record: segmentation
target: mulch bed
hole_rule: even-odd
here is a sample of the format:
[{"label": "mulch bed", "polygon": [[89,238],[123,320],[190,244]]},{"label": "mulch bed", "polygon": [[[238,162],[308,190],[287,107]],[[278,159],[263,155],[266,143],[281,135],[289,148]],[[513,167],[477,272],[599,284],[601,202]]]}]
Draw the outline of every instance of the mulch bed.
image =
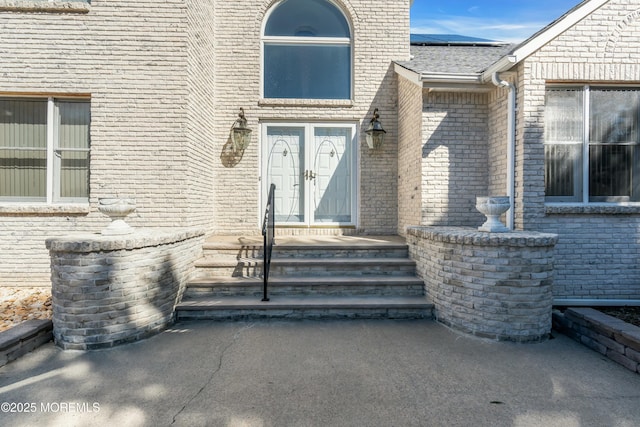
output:
[{"label": "mulch bed", "polygon": [[617,318],[626,322],[634,325],[640,327],[640,307],[608,307],[606,308],[599,308],[598,310],[606,314]]},{"label": "mulch bed", "polygon": [[24,321],[34,319],[50,319],[52,316],[52,311],[51,292],[50,288],[34,287],[0,287],[0,332],[4,331]]}]

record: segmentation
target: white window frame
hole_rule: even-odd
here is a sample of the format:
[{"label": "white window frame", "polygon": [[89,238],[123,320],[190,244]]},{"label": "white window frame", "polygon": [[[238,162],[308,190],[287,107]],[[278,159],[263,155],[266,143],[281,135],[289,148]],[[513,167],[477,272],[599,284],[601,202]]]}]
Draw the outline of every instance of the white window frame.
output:
[{"label": "white window frame", "polygon": [[[583,93],[583,135],[581,143],[582,151],[582,161],[579,173],[581,174],[582,184],[581,201],[561,201],[557,200],[560,196],[552,196],[553,198],[549,201],[549,196],[545,196],[546,200],[545,205],[550,206],[631,206],[640,207],[640,201],[590,201],[590,193],[589,178],[590,174],[589,155],[589,150],[591,145],[590,134],[591,89],[612,88],[635,90],[640,93],[640,87],[625,85],[612,85],[590,84],[578,85],[558,84],[556,85],[548,85],[547,88],[558,89],[571,89],[575,90],[580,89]],[[640,140],[638,144],[638,149],[640,149]],[[547,145],[546,140],[543,144]]]},{"label": "white window frame", "polygon": [[342,13],[349,28],[350,37],[325,37],[265,36],[266,26],[272,13],[278,6],[280,2],[273,5],[265,16],[262,23],[260,53],[261,61],[260,65],[261,73],[260,98],[264,99],[265,87],[265,45],[280,45],[299,46],[303,45],[332,46],[350,46],[350,91],[349,99],[343,100],[354,100],[354,88],[355,76],[354,67],[355,63],[354,58],[354,36],[353,27],[350,21],[345,14],[342,8],[333,1],[327,0]]},{"label": "white window frame", "polygon": [[[89,99],[79,98],[47,97],[47,135],[46,158],[46,190],[45,199],[40,198],[20,197],[7,197],[0,199],[0,204],[44,204],[48,205],[59,204],[76,204],[89,202],[89,194],[85,197],[61,197],[60,193],[62,158],[60,154],[64,151],[90,152],[90,141],[88,149],[64,149],[59,147],[59,130],[58,126],[59,118],[59,109],[56,101],[68,101],[89,102]],[[26,99],[30,97],[13,97],[16,99]],[[43,99],[41,98],[31,98],[34,99]]]}]

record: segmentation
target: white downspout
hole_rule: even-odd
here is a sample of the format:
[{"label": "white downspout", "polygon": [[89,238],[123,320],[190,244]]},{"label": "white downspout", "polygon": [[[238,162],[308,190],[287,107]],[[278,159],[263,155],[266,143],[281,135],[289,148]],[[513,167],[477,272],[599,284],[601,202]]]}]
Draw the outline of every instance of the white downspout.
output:
[{"label": "white downspout", "polygon": [[516,86],[506,81],[500,79],[498,72],[492,73],[492,81],[495,86],[508,88],[509,92],[508,100],[507,137],[507,194],[509,198],[511,207],[507,213],[507,226],[510,230],[514,230],[515,191],[515,139],[516,101]]}]

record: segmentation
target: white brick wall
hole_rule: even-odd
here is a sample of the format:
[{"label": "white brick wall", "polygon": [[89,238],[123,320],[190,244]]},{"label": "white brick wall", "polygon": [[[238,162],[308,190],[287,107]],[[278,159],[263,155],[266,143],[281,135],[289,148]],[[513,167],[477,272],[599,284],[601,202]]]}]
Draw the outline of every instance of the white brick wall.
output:
[{"label": "white brick wall", "polygon": [[214,102],[215,91],[214,78],[216,69],[214,52],[216,19],[214,2],[198,0],[188,0],[187,18],[188,38],[188,71],[189,101],[186,133],[188,144],[186,155],[188,159],[188,180],[185,184],[188,197],[185,208],[187,225],[192,226],[205,226],[211,230],[216,216],[212,195],[214,186],[213,165],[218,159],[215,147],[213,120],[216,114]]},{"label": "white brick wall", "polygon": [[[515,174],[515,229],[556,233],[560,236],[556,249],[556,275],[554,295],[563,298],[605,298],[640,299],[640,267],[636,259],[640,248],[640,208],[611,209],[609,213],[592,209],[550,210],[544,207],[544,97],[546,82],[607,83],[625,83],[640,86],[640,7],[636,1],[613,0],[512,69],[514,74],[508,77],[517,87]],[[506,194],[507,148],[507,89],[496,89],[485,95],[428,93],[424,95],[422,126],[422,213],[421,225],[477,226],[481,220],[473,206],[473,196],[481,194]],[[415,218],[411,190],[417,186],[405,176],[416,168],[411,163],[411,153],[404,139],[416,138],[400,124],[401,135],[399,196],[401,200],[400,231]],[[400,102],[411,102],[410,92],[404,90],[402,80],[400,86]]]},{"label": "white brick wall", "polygon": [[[354,97],[353,102],[268,102],[260,98],[261,75],[260,38],[263,19],[272,1],[259,2],[247,0],[220,2],[216,11],[217,20],[215,53],[216,57],[216,130],[214,151],[216,158],[214,165],[216,223],[215,231],[221,233],[257,232],[260,224],[259,189],[260,165],[259,122],[275,120],[294,122],[317,121],[356,122],[360,124],[359,158],[360,209],[358,226],[363,233],[396,233],[397,223],[397,99],[396,79],[392,67],[392,60],[407,59],[409,54],[409,1],[378,2],[374,8],[365,0],[337,1],[352,25],[354,44]],[[239,163],[227,168],[219,158],[228,139],[228,132],[240,107],[244,108],[253,132],[252,141]],[[363,132],[370,119],[372,110],[379,107],[381,121],[387,131],[385,147],[372,155],[366,146]]]},{"label": "white brick wall", "polygon": [[407,226],[421,224],[422,198],[422,153],[423,139],[421,121],[422,123],[422,87],[398,75],[399,105],[398,122],[398,233],[405,234]]},{"label": "white brick wall", "polygon": [[589,298],[640,299],[640,267],[638,263],[640,248],[640,209],[626,209],[617,213],[606,214],[588,209],[563,210],[558,213],[546,212],[544,205],[543,145],[544,91],[546,82],[586,83],[590,82],[640,85],[640,6],[637,1],[623,0],[612,0],[534,54],[517,70],[521,80],[527,82],[525,96],[519,100],[519,121],[527,125],[527,131],[518,137],[518,143],[525,142],[524,150],[519,150],[518,185],[519,198],[526,201],[520,224],[527,229],[556,233],[560,236],[556,251],[556,275],[554,289],[555,296],[562,298]]},{"label": "white brick wall", "polygon": [[480,226],[484,217],[475,208],[475,197],[488,195],[488,115],[487,94],[475,94],[434,92],[424,95],[422,126],[423,137],[422,158],[422,214],[421,225],[437,225]]},{"label": "white brick wall", "polygon": [[[28,216],[20,209],[0,205],[0,285],[26,285],[49,282],[49,259],[43,239],[76,231],[99,231],[109,220],[97,211],[98,197],[135,197],[138,209],[127,221],[135,227],[207,226],[210,232],[231,233],[257,232],[259,223],[260,156],[259,143],[259,120],[358,122],[361,126],[359,157],[360,203],[358,226],[363,233],[395,233],[397,225],[397,89],[391,61],[409,59],[409,0],[389,1],[373,7],[364,0],[338,1],[352,24],[354,40],[354,100],[346,103],[268,103],[260,101],[260,36],[262,20],[273,1],[144,0],[136,2],[96,0],[72,13],[0,9],[0,56],[2,60],[0,95],[86,95],[92,99],[90,205],[61,211],[56,207],[30,207]],[[240,106],[246,109],[254,140],[239,163],[231,167],[224,154],[229,130]],[[387,143],[381,152],[369,153],[362,134],[376,106],[387,133]],[[33,8],[34,2],[21,3]]]},{"label": "white brick wall", "polygon": [[[49,281],[49,257],[44,245],[44,238],[76,231],[97,231],[109,221],[96,210],[99,197],[126,196],[136,198],[138,208],[129,221],[134,226],[180,226],[193,223],[189,215],[188,200],[192,191],[190,175],[198,175],[188,164],[187,117],[190,85],[198,76],[189,78],[187,71],[188,38],[185,1],[92,1],[89,13],[0,12],[0,55],[3,59],[0,95],[88,95],[92,100],[90,206],[71,213],[52,213],[53,209],[35,207],[28,216],[14,213],[6,205],[0,208],[0,284],[25,285]],[[197,138],[189,136],[195,147]]]}]

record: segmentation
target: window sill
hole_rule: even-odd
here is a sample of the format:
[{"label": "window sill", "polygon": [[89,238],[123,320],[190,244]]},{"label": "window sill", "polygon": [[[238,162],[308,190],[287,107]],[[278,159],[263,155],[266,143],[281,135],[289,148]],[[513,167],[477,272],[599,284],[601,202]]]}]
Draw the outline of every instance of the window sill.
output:
[{"label": "window sill", "polygon": [[88,13],[91,8],[90,2],[72,1],[44,1],[22,0],[0,0],[0,12],[4,11],[19,12],[37,12],[60,13]]},{"label": "window sill", "polygon": [[0,204],[0,216],[43,216],[86,215],[90,213],[91,209],[89,204],[56,204],[52,205],[40,204],[19,204]]},{"label": "window sill", "polygon": [[283,107],[320,107],[343,108],[351,108],[354,104],[352,100],[334,100],[312,99],[291,99],[269,98],[264,98],[258,101],[258,106]]},{"label": "window sill", "polygon": [[562,204],[549,204],[545,205],[545,214],[550,215],[587,214],[610,215],[625,215],[640,214],[640,203],[635,203],[633,204],[590,204],[586,205]]}]

